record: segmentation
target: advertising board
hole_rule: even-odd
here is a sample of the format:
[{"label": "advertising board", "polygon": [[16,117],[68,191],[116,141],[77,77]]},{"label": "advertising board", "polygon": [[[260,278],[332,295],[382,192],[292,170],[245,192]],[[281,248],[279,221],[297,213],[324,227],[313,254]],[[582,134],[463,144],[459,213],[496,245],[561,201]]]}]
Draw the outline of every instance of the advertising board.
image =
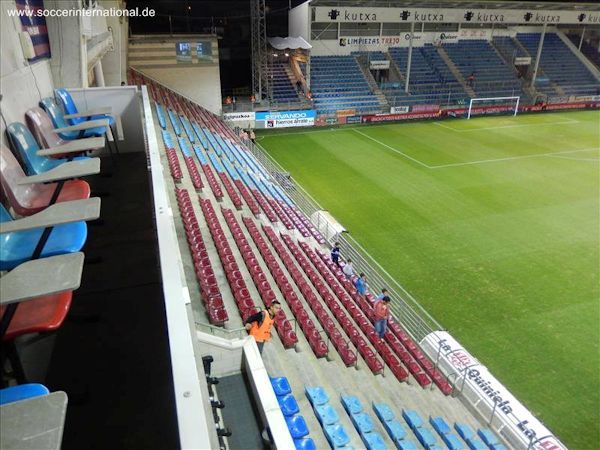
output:
[{"label": "advertising board", "polygon": [[296,110],[292,111],[280,111],[258,112],[255,113],[255,120],[258,122],[263,121],[265,128],[275,128],[296,127],[311,126],[315,125],[316,111],[314,110]]}]

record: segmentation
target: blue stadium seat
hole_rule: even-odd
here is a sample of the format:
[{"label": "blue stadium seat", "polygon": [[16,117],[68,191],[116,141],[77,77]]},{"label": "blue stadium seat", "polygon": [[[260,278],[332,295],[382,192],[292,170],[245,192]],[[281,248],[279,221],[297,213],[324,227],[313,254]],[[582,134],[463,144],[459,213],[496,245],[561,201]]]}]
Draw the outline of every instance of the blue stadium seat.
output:
[{"label": "blue stadium seat", "polygon": [[287,417],[292,416],[299,412],[299,408],[295,398],[292,394],[288,394],[288,395],[277,397],[278,402],[282,411],[283,415]]},{"label": "blue stadium seat", "polygon": [[[36,155],[40,148],[34,137],[26,126],[19,122],[14,122],[7,127],[7,132],[13,145],[14,145],[26,167],[26,171],[28,175],[35,175],[40,174],[57,167],[68,161],[65,159],[57,159]],[[81,156],[73,158],[75,160],[84,160],[90,158]]]},{"label": "blue stadium seat", "polygon": [[276,395],[277,396],[284,396],[291,393],[291,387],[286,377],[270,377],[270,381]]},{"label": "blue stadium seat", "polygon": [[354,396],[341,396],[341,401],[343,406],[350,415],[356,414],[362,412],[363,410],[362,404],[358,398]]},{"label": "blue stadium seat", "polygon": [[373,408],[376,414],[382,422],[390,421],[395,419],[395,415],[391,408],[387,404],[383,403],[373,403]]},{"label": "blue stadium seat", "polygon": [[426,449],[430,449],[437,444],[437,440],[431,431],[427,428],[415,428],[414,433],[417,438]]},{"label": "blue stadium seat", "polygon": [[351,419],[356,428],[359,432],[361,434],[371,433],[374,429],[374,424],[371,418],[368,414],[364,413],[351,414]]},{"label": "blue stadium seat", "polygon": [[[71,95],[65,88],[59,88],[55,90],[56,95],[62,104],[63,108],[67,115],[74,114],[78,114],[79,111],[73,100]],[[105,119],[109,121],[109,125],[112,126],[114,123],[114,118],[109,115],[102,114],[104,115],[99,115],[84,117],[69,118],[67,120],[70,125],[76,125],[87,121]]]},{"label": "blue stadium seat", "polygon": [[339,422],[339,417],[336,411],[329,403],[322,405],[318,405],[314,407],[315,414],[322,426],[327,425],[332,425]]},{"label": "blue stadium seat", "polygon": [[489,448],[493,449],[494,446],[500,443],[496,435],[490,430],[486,428],[482,429],[479,429],[477,433],[482,440]]},{"label": "blue stadium seat", "polygon": [[442,439],[448,448],[450,450],[463,450],[464,446],[461,440],[455,434],[451,433],[441,435]]},{"label": "blue stadium seat", "polygon": [[396,445],[399,450],[418,450],[419,447],[417,445],[414,441],[410,440],[403,440],[401,441],[396,441]]},{"label": "blue stadium seat", "polygon": [[[0,235],[0,270],[11,270],[26,261],[30,260],[39,241],[44,230],[43,228],[23,231],[4,233]],[[87,235],[87,226],[85,222],[75,222],[55,226],[42,250],[41,258],[57,255],[77,252],[81,250],[86,241]],[[14,220],[11,216],[1,203],[0,206],[0,223],[8,222]]]},{"label": "blue stadium seat", "polygon": [[423,421],[419,414],[416,411],[403,409],[402,414],[403,417],[406,421],[410,428],[414,430],[422,426],[423,425]]},{"label": "blue stadium seat", "polygon": [[472,436],[474,437],[465,440],[470,450],[487,450],[488,448],[482,441],[477,438],[478,437]]},{"label": "blue stadium seat", "polygon": [[[70,126],[70,125],[64,117],[64,114],[56,104],[53,99],[48,97],[41,100],[39,104],[46,112],[49,116],[55,128],[62,128]],[[71,140],[90,137],[97,137],[102,136],[107,133],[107,128],[103,126],[99,126],[80,131],[63,131],[58,133],[61,138],[67,140]]]},{"label": "blue stadium seat", "polygon": [[338,423],[338,424],[331,425],[323,427],[325,435],[327,439],[333,448],[343,447],[349,443],[350,439],[344,427]]},{"label": "blue stadium seat", "polygon": [[5,388],[0,390],[0,405],[16,402],[49,394],[49,390],[41,384],[31,383],[29,384],[24,384]]},{"label": "blue stadium seat", "polygon": [[407,436],[407,432],[400,422],[394,419],[395,420],[388,421],[383,423],[384,427],[388,433],[392,440],[403,440]]},{"label": "blue stadium seat", "polygon": [[386,450],[386,446],[384,441],[380,434],[375,432],[368,432],[370,433],[365,433],[361,435],[362,438],[368,450]]},{"label": "blue stadium seat", "polygon": [[455,429],[462,438],[466,441],[474,436],[474,432],[473,430],[469,425],[457,422],[456,422],[454,426]]},{"label": "blue stadium seat", "polygon": [[447,434],[451,431],[450,427],[442,417],[431,417],[430,415],[429,421],[433,428],[441,435]]},{"label": "blue stadium seat", "polygon": [[314,406],[322,405],[328,402],[329,398],[327,394],[323,388],[318,386],[314,387],[305,386],[305,392],[310,403]]},{"label": "blue stadium seat", "polygon": [[298,439],[303,437],[309,434],[309,431],[303,416],[299,415],[295,415],[291,417],[285,417],[286,423],[289,430],[293,439]]},{"label": "blue stadium seat", "polygon": [[300,439],[294,439],[294,442],[296,450],[316,450],[316,446],[312,438],[302,438]]}]

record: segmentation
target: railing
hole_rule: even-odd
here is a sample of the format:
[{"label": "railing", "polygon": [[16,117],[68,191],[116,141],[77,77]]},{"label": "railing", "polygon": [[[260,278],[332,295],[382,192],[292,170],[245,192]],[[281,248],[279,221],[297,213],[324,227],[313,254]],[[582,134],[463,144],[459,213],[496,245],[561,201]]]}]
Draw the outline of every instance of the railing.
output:
[{"label": "railing", "polygon": [[[393,300],[391,308],[394,315],[402,324],[415,340],[419,341],[433,331],[443,329],[441,325],[420,305],[418,301],[391,276],[354,238],[347,234],[339,234],[335,235],[327,233],[326,237],[330,236],[329,243],[339,242],[343,257],[351,259],[357,272],[365,273],[370,288],[376,295],[383,287],[387,288]],[[281,183],[278,174],[286,173],[285,169],[276,162],[265,150],[260,144],[253,144],[249,141],[248,148],[257,159],[286,193],[317,227],[321,225],[314,218],[313,213],[325,210],[290,176],[286,176],[286,183]]]},{"label": "railing", "polygon": [[213,326],[213,325],[195,320],[196,331],[198,331],[218,337],[224,338],[229,340],[238,339],[243,339],[249,335],[244,327],[229,330],[221,327]]}]

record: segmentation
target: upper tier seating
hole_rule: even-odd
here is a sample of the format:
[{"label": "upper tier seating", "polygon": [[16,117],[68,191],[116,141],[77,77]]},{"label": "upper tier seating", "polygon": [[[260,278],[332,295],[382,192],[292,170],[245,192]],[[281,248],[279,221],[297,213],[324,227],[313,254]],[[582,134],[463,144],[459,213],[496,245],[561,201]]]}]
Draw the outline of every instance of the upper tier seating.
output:
[{"label": "upper tier seating", "polygon": [[[455,103],[469,96],[452,73],[433,45],[427,43],[424,47],[413,47],[409,85],[409,94],[404,93],[404,83],[396,87],[388,86],[383,90],[392,105],[435,104]],[[390,48],[389,53],[400,71],[406,77],[408,59],[408,48]]]},{"label": "upper tier seating", "polygon": [[[594,63],[596,67],[600,69],[600,53],[598,50],[598,45],[594,46],[584,40],[581,46],[581,51],[588,59]],[[567,37],[575,44],[573,45],[579,46],[580,39],[580,35],[574,34],[568,34]]]},{"label": "upper tier seating", "polygon": [[296,89],[293,85],[287,72],[285,66],[290,64],[277,61],[272,61],[268,68],[269,82],[272,89],[273,101],[285,103],[286,102],[297,102],[299,99]]},{"label": "upper tier seating", "polygon": [[444,45],[444,49],[466,81],[472,73],[476,77],[472,87],[478,97],[523,96],[521,81],[512,67],[508,67],[489,42],[485,40],[465,40],[455,43],[448,43]]},{"label": "upper tier seating", "polygon": [[315,107],[319,114],[331,114],[340,109],[354,109],[359,114],[375,113],[381,111],[381,106],[377,98],[371,90],[354,56],[316,56],[311,58],[311,89]]},{"label": "upper tier seating", "polygon": [[[566,45],[556,33],[546,33],[544,39],[540,62],[540,66],[544,74],[563,91],[565,95],[595,95],[600,94],[600,82]],[[517,38],[533,57],[535,57],[540,37],[540,33],[518,33]],[[561,95],[559,91],[543,89],[538,82],[535,88],[550,95]]]}]

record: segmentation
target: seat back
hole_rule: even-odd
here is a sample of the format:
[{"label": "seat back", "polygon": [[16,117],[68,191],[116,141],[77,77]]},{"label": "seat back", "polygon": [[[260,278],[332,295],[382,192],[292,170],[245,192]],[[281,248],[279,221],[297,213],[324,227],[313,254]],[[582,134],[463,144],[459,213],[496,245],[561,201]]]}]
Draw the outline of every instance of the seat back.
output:
[{"label": "seat back", "polygon": [[[60,88],[55,90],[56,97],[60,102],[66,114],[75,114],[79,112],[70,94],[65,88]],[[85,121],[85,118],[72,118],[68,120],[71,125],[75,125]]]},{"label": "seat back", "polygon": [[47,158],[37,155],[37,151],[41,149],[29,130],[25,125],[19,122],[14,122],[7,127],[7,132],[10,136],[10,140],[14,146],[25,166],[27,174],[33,175],[44,172],[47,165]]},{"label": "seat back", "polygon": [[20,209],[20,205],[27,205],[31,199],[38,194],[37,189],[39,185],[33,184],[19,185],[18,181],[23,178],[25,174],[20,164],[10,150],[3,146],[0,149],[0,184],[2,195],[15,210]]},{"label": "seat back", "polygon": [[[41,100],[39,104],[45,111],[49,116],[53,124],[54,128],[61,128],[71,126],[66,120],[62,111],[54,101],[52,98],[48,97]],[[61,132],[57,134],[63,139],[70,140],[75,139],[79,137],[79,132],[75,131],[69,132]]]},{"label": "seat back", "polygon": [[[9,222],[14,220],[8,211],[2,203],[0,203],[0,223],[2,223]],[[5,233],[6,236],[10,233]]]},{"label": "seat back", "polygon": [[25,115],[27,125],[31,131],[41,148],[47,148],[62,145],[66,143],[54,130],[54,126],[50,117],[43,109],[37,106],[28,110]]}]

